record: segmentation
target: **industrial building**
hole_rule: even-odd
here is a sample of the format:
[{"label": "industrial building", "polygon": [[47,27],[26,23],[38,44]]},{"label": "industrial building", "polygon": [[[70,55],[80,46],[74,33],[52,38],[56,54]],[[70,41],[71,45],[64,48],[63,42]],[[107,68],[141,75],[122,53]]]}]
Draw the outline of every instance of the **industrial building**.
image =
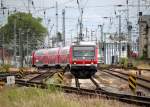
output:
[{"label": "industrial building", "polygon": [[139,57],[150,58],[150,29],[149,31],[150,25],[150,15],[142,15],[144,16],[140,16],[139,23],[139,30],[140,34],[139,39]]},{"label": "industrial building", "polygon": [[127,58],[127,41],[119,41],[121,42],[117,41],[107,40],[107,42],[100,43],[99,48],[99,59],[102,60],[102,63],[107,64],[114,64],[118,63],[120,58]]}]

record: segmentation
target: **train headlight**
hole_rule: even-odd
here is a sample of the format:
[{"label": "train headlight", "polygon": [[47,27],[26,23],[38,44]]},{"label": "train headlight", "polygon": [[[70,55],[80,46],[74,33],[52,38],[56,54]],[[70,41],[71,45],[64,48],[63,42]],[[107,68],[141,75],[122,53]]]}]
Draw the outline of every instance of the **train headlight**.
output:
[{"label": "train headlight", "polygon": [[73,63],[76,64],[76,62]]},{"label": "train headlight", "polygon": [[39,62],[39,60],[36,60],[36,62]]},{"label": "train headlight", "polygon": [[92,61],[91,64],[94,64]]}]

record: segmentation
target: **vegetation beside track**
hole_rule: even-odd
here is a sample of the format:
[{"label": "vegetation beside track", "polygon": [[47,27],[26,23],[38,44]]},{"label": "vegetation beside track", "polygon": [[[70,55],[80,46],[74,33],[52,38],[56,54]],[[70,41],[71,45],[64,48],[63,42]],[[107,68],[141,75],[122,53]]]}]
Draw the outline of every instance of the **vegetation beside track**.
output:
[{"label": "vegetation beside track", "polygon": [[150,60],[146,60],[136,59],[132,59],[132,61],[137,68],[142,69],[150,69]]},{"label": "vegetation beside track", "polygon": [[[20,88],[14,87],[16,88],[5,88],[1,90],[0,91],[0,107],[20,107],[109,107],[110,105],[113,107],[120,107],[120,106],[124,107],[128,107],[132,106],[125,103],[123,103],[113,100],[105,100],[97,98],[88,98],[83,96],[79,96],[71,94],[69,94],[67,95],[59,91],[57,91],[52,87],[51,87],[48,89],[42,90],[44,89],[32,88],[26,88],[24,87]],[[132,107],[134,107],[133,104]]]},{"label": "vegetation beside track", "polygon": [[0,65],[0,72],[37,72],[37,69],[36,68],[28,67],[22,67],[18,68],[11,66],[13,65],[7,64],[2,64],[4,65]]}]

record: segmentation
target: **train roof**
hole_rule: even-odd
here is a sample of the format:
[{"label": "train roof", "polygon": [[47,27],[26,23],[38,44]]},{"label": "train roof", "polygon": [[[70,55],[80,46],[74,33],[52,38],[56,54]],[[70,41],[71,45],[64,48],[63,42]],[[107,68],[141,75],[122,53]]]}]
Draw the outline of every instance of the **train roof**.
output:
[{"label": "train roof", "polygon": [[35,52],[40,52],[48,50],[46,49],[37,49],[39,50],[35,50]]},{"label": "train roof", "polygon": [[87,42],[84,41],[82,42],[80,42],[79,45],[89,45],[87,46],[92,45],[96,45],[96,43],[95,42],[85,41]]},{"label": "train roof", "polygon": [[60,48],[47,48],[48,52],[50,49],[51,51],[54,50],[58,50]]}]

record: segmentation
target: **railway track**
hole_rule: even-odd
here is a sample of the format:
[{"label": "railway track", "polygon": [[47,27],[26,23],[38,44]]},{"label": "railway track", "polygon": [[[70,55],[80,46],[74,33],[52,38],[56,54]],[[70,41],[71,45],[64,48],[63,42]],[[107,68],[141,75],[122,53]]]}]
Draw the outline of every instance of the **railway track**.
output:
[{"label": "railway track", "polygon": [[[149,82],[150,84],[150,80],[137,76],[136,78],[145,82]],[[110,70],[121,74],[129,76],[128,75],[130,74],[123,72],[117,71],[113,69],[108,69]]]},{"label": "railway track", "polygon": [[52,69],[48,68],[40,68],[39,70],[38,68],[38,73],[40,74],[35,76],[34,73],[32,77],[32,75],[29,75],[29,78],[27,77],[26,81],[35,82],[43,82],[43,83],[50,78],[56,73],[62,72],[64,70],[60,69],[58,69],[50,68]]},{"label": "railway track", "polygon": [[133,104],[142,105],[150,106],[150,97],[144,97],[129,95],[121,94],[117,93],[113,93],[100,88],[97,82],[92,78],[89,79],[93,82],[92,83],[96,86],[96,89],[88,89],[80,88],[80,84],[78,80],[79,79],[75,79],[77,80],[76,86],[78,87],[73,87],[61,85],[55,84],[47,84],[43,83],[43,80],[47,80],[46,79],[51,77],[52,76],[57,72],[59,71],[56,71],[56,72],[49,70],[46,71],[41,73],[40,73],[36,76],[32,78],[27,81],[26,80],[16,79],[16,84],[23,86],[25,86],[30,87],[30,86],[34,87],[38,87],[46,89],[50,86],[55,86],[53,87],[59,88],[65,92],[68,93],[74,93],[82,95],[93,96],[100,97],[108,99],[112,99],[121,101]]},{"label": "railway track", "polygon": [[[96,86],[96,89],[101,90],[102,90],[99,85],[99,83],[97,83],[97,82],[92,76],[90,79],[92,83]],[[75,81],[76,87],[80,89],[80,84],[78,78],[75,78]]]},{"label": "railway track", "polygon": [[144,71],[150,71],[150,69],[143,69],[145,68],[141,69],[143,68],[131,67],[125,68],[121,66],[118,66],[112,65],[104,68],[100,66],[99,70],[100,68],[101,70],[114,68],[115,69],[126,69],[131,70]]},{"label": "railway track", "polygon": [[150,97],[145,97],[130,95],[122,94],[114,93],[99,89],[95,89],[93,90],[89,89],[85,89],[77,87],[73,87],[55,84],[48,84],[48,85],[41,82],[26,81],[20,80],[16,80],[16,83],[20,85],[27,86],[31,86],[36,87],[34,86],[46,89],[50,86],[54,86],[54,87],[62,89],[65,92],[70,93],[74,93],[82,95],[94,96],[95,98],[95,96],[104,98],[108,99],[112,99],[121,101],[132,104],[142,105],[146,106],[150,106]]},{"label": "railway track", "polygon": [[0,80],[2,80],[6,81],[6,78],[9,76],[15,76],[15,78],[21,78],[26,75],[38,74],[42,74],[39,72],[23,72],[22,74],[19,72],[0,72]]},{"label": "railway track", "polygon": [[[126,73],[121,72],[113,70],[114,69],[110,69],[106,70],[101,70],[101,71],[112,75],[116,77],[118,77],[127,81],[128,81],[128,76],[130,76]],[[149,91],[150,91],[150,81],[146,79],[139,77],[137,77],[137,85]]]},{"label": "railway track", "polygon": [[33,78],[32,78],[28,81],[33,82],[44,82],[45,81],[56,73],[57,72],[53,72],[49,70],[47,70],[47,71],[42,73],[38,75]]}]

